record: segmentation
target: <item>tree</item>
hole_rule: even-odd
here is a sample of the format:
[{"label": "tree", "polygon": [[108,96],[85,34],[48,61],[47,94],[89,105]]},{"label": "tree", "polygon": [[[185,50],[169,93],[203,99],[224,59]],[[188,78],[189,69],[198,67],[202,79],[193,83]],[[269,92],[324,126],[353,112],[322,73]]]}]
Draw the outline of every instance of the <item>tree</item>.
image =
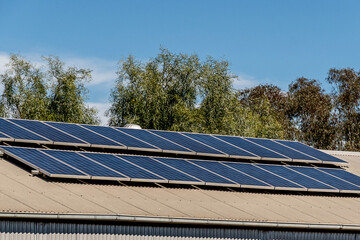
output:
[{"label": "tree", "polygon": [[192,121],[197,95],[196,83],[199,73],[199,61],[196,55],[189,56],[184,54],[175,55],[165,49],[161,49],[160,54],[154,59],[145,64],[140,63],[131,56],[120,62],[119,66],[118,77],[115,88],[112,90],[111,97],[112,105],[108,112],[110,119],[109,125],[122,125],[128,123],[135,123],[140,125],[145,128],[180,130],[188,128],[188,123]]},{"label": "tree", "polygon": [[91,79],[91,71],[89,70],[72,67],[65,69],[64,64],[56,57],[52,57],[44,58],[48,64],[42,68],[36,67],[27,60],[22,57],[12,54],[8,66],[8,68],[4,74],[0,75],[0,81],[3,86],[4,90],[1,96],[0,109],[0,115],[17,118],[39,120],[46,120],[81,123],[97,123],[99,122],[94,109],[86,107],[85,103],[87,90],[84,85],[85,82]]},{"label": "tree", "polygon": [[132,55],[120,62],[117,81],[110,98],[112,104],[107,113],[110,118],[109,125],[121,126],[127,123],[139,124],[144,128],[164,130],[189,131],[212,133],[266,137],[282,137],[283,134],[275,117],[269,115],[271,105],[267,102],[260,106],[264,108],[264,114],[260,114],[245,106],[239,100],[233,88],[233,79],[237,77],[230,73],[228,61],[219,61],[210,57],[203,62],[196,55],[174,54],[163,48],[157,56],[146,63],[139,62]]},{"label": "tree", "polygon": [[44,74],[40,69],[33,66],[30,62],[19,56],[12,54],[9,62],[7,65],[8,68],[4,74],[0,75],[0,81],[4,88],[1,98],[3,112],[8,109],[9,116],[17,118],[27,119],[46,120],[49,114],[48,109],[47,88]]},{"label": "tree", "polygon": [[294,127],[294,135],[296,140],[304,142],[317,148],[329,149],[329,148],[333,147],[333,143],[335,138],[335,130],[331,112],[332,110],[331,98],[321,87],[319,82],[315,80],[310,80],[306,78],[298,78],[297,80],[289,85],[288,99],[287,116]]},{"label": "tree", "polygon": [[360,72],[357,72],[350,68],[338,69],[329,69],[327,81],[332,84],[333,88],[332,94],[335,107],[334,114],[336,116],[337,124],[337,145],[339,149],[354,151],[360,150],[360,79]]},{"label": "tree", "polygon": [[49,97],[49,109],[52,120],[62,122],[66,122],[90,124],[98,124],[100,119],[96,116],[97,112],[95,109],[87,107],[85,103],[87,96],[87,90],[84,84],[91,80],[91,70],[85,69],[81,69],[74,67],[69,67],[65,69],[65,64],[56,57],[48,57],[44,59],[48,62],[48,75],[51,86],[51,91]]}]

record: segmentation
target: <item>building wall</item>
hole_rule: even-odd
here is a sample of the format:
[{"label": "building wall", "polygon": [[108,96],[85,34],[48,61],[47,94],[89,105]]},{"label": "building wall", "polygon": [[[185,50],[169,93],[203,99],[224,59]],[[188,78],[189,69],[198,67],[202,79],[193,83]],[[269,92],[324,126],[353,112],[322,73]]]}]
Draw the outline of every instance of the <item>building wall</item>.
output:
[{"label": "building wall", "polygon": [[300,231],[286,231],[267,229],[247,229],[200,227],[172,226],[127,225],[123,224],[101,224],[79,223],[40,222],[26,221],[0,221],[0,240],[70,240],[115,240],[119,239],[132,240],[142,239],[149,240],[163,240],[167,239],[178,240],[182,239],[186,240],[205,239],[231,239],[264,240],[280,240],[284,239],[301,240],[311,239],[315,240],[319,239],[324,240],[360,240],[360,233],[347,233]]}]

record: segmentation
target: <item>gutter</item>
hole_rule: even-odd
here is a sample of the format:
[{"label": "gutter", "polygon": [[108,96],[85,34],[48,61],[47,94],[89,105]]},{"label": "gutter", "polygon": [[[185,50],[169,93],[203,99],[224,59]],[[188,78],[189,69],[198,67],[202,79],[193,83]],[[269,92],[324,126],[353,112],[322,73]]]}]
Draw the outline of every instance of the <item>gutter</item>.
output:
[{"label": "gutter", "polygon": [[315,230],[349,231],[360,231],[360,225],[325,224],[315,224],[297,223],[275,222],[245,221],[221,220],[211,220],[201,219],[181,218],[159,217],[133,216],[123,215],[105,215],[83,214],[53,214],[31,213],[0,213],[0,220],[44,220],[81,221],[102,221],[117,222],[140,223],[177,224],[207,226],[239,227],[246,228],[244,227],[259,228],[271,228],[292,229]]}]

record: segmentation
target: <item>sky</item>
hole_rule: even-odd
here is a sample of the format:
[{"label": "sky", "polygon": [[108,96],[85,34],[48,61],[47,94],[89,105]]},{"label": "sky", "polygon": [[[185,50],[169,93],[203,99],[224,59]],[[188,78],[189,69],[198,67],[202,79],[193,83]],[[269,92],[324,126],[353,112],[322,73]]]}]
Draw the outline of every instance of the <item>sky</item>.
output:
[{"label": "sky", "polygon": [[60,1],[38,0],[0,0],[0,73],[5,71],[10,53],[20,54],[35,63],[39,62],[42,56],[57,55],[70,66],[89,68],[93,70],[93,81],[87,84],[89,91],[88,105],[98,108],[103,125],[108,119],[102,114],[109,106],[109,96],[115,80],[118,61],[126,57],[130,54],[143,61],[153,58],[159,53],[159,48],[164,47],[175,53],[197,54],[203,59],[209,56],[230,62],[230,71],[240,77],[233,83],[236,88],[246,88],[261,84],[274,84],[286,91],[290,83],[300,77],[305,77],[321,81],[327,90],[326,78],[329,68],[342,68],[349,67],[360,71],[360,1],[338,0],[315,1],[299,0],[255,0],[251,1],[231,0],[113,0],[94,1],[90,0],[66,0]]}]

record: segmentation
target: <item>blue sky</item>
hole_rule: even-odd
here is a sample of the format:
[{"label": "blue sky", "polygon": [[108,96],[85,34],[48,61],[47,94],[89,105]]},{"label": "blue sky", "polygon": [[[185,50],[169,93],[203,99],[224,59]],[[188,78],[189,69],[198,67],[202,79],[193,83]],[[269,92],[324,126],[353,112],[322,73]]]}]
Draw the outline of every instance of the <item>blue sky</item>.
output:
[{"label": "blue sky", "polygon": [[239,76],[235,86],[239,88],[250,87],[260,83],[272,83],[286,90],[288,85],[297,78],[302,76],[323,81],[326,87],[325,79],[328,70],[333,67],[339,68],[349,67],[360,70],[360,40],[360,1],[304,1],[273,1],[189,0],[98,1],[84,0],[61,1],[35,0],[0,0],[0,74],[3,70],[9,53],[18,53],[35,62],[43,55],[56,55],[69,64],[92,69],[94,81],[88,85],[90,90],[89,104],[98,108],[101,114],[108,106],[109,93],[115,79],[116,63],[121,59],[131,54],[144,61],[155,56],[161,46],[177,53],[196,53],[202,58],[208,56],[228,60],[231,64],[231,71]]}]

